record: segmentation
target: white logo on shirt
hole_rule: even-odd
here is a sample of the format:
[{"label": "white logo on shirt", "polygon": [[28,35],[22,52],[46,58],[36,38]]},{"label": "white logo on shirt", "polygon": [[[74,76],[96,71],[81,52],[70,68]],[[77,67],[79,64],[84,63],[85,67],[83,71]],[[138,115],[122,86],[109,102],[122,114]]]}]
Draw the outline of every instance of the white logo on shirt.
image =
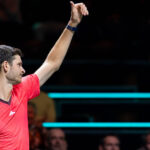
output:
[{"label": "white logo on shirt", "polygon": [[15,114],[15,112],[11,111],[10,110],[9,116],[11,116]]}]

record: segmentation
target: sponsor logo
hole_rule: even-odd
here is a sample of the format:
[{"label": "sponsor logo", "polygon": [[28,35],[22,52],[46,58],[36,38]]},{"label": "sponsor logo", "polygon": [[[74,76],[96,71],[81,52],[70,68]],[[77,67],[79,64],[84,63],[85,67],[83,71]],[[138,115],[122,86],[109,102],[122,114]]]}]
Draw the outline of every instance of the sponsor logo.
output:
[{"label": "sponsor logo", "polygon": [[15,114],[15,112],[11,111],[10,110],[9,116],[11,116]]}]

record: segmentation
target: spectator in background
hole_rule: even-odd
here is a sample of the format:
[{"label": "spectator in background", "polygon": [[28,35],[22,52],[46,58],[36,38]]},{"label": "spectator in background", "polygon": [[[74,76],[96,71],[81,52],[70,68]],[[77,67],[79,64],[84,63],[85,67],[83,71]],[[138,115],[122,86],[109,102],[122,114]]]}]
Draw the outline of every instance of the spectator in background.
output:
[{"label": "spectator in background", "polygon": [[11,21],[20,23],[22,22],[22,18],[20,10],[20,0],[0,0],[0,20],[7,21]]},{"label": "spectator in background", "polygon": [[56,120],[56,116],[55,105],[53,99],[49,98],[47,94],[45,92],[41,91],[39,96],[31,100],[32,104],[33,102],[36,107],[37,108],[35,120],[40,123],[45,122],[55,122]]},{"label": "spectator in background", "polygon": [[47,146],[46,150],[67,150],[68,146],[66,139],[66,138],[65,134],[63,130],[58,128],[52,128],[54,129],[49,129],[51,130],[47,131],[47,137],[46,146],[47,144],[46,148]]},{"label": "spectator in background", "polygon": [[[29,41],[31,44],[31,42],[34,38],[34,33],[31,27],[28,25],[24,23],[21,10],[20,7],[21,0],[0,0],[0,34],[1,32],[0,40],[0,44],[13,45],[14,47],[26,47],[23,45],[28,45]],[[26,48],[22,48],[24,49]]]},{"label": "spectator in background", "polygon": [[28,102],[28,121],[29,129],[31,129],[35,127],[36,125],[35,118],[37,109],[36,108],[35,104],[31,102]]},{"label": "spectator in background", "polygon": [[98,150],[120,150],[120,140],[118,136],[114,135],[110,135],[112,134],[108,135],[107,135],[103,137],[99,145]]},{"label": "spectator in background", "polygon": [[44,128],[41,127],[43,126],[39,126],[35,119],[36,117],[37,109],[35,104],[30,101],[29,103],[28,101],[28,115],[29,131],[29,136],[30,146],[30,150],[42,150],[44,146]]},{"label": "spectator in background", "polygon": [[150,150],[150,133],[149,133],[143,136],[143,146],[138,149],[139,150]]}]

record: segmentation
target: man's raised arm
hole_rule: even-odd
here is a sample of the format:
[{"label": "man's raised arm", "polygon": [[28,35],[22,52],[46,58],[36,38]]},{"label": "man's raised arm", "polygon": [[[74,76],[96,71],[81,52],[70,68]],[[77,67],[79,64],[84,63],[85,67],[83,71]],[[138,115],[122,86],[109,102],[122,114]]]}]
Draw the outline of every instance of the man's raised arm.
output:
[{"label": "man's raised arm", "polygon": [[72,1],[70,2],[71,6],[71,16],[67,26],[64,30],[60,37],[59,38],[56,42],[52,49],[50,51],[46,59],[42,65],[35,73],[38,77],[40,82],[40,86],[42,86],[51,76],[54,72],[58,70],[61,65],[64,58],[66,54],[71,41],[74,34],[74,31],[79,23],[81,22],[83,16],[85,16],[89,14],[87,9],[85,5],[83,3],[79,3],[75,4]]}]

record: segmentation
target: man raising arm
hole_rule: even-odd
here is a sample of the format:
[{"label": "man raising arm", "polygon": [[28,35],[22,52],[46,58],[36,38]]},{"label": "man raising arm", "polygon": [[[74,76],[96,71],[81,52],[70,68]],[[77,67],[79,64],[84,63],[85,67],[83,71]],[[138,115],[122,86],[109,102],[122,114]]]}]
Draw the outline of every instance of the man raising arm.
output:
[{"label": "man raising arm", "polygon": [[52,49],[49,53],[46,59],[42,65],[34,74],[28,75],[22,78],[22,77],[25,72],[24,68],[22,66],[21,54],[21,50],[13,47],[4,45],[0,45],[0,150],[29,150],[29,138],[28,127],[27,106],[28,100],[32,99],[40,94],[40,87],[49,79],[54,72],[58,70],[66,54],[75,30],[75,29],[80,22],[83,16],[88,15],[88,11],[86,7],[83,3],[79,3],[75,4],[71,1],[71,17],[66,28],[61,35]]},{"label": "man raising arm", "polygon": [[46,59],[42,65],[35,73],[38,77],[40,82],[40,86],[42,86],[53,73],[58,70],[66,54],[71,41],[74,34],[74,30],[75,30],[77,26],[80,22],[83,16],[85,16],[89,14],[87,9],[85,5],[82,3],[74,4],[71,0],[70,5],[71,3],[71,17],[68,24],[66,29],[64,29],[64,30],[60,37],[57,41],[53,48],[51,50]]}]

